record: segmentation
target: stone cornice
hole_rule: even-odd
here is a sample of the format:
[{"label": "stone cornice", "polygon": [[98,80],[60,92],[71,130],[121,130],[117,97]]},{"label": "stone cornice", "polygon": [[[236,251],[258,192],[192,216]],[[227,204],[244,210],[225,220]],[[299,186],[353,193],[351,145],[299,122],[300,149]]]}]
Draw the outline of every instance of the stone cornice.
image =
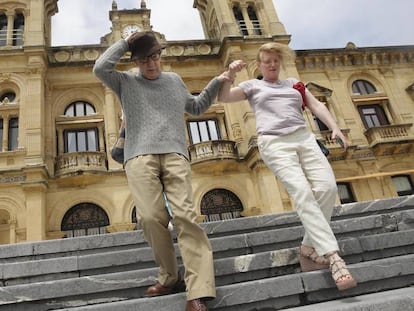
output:
[{"label": "stone cornice", "polygon": [[[84,45],[82,46],[74,46],[52,47],[47,50],[49,64],[52,66],[63,66],[77,65],[80,63],[94,63],[96,59],[109,47],[100,45]],[[169,41],[167,48],[163,52],[162,57],[168,59],[168,58],[187,57],[207,57],[216,56],[220,53],[221,43],[218,41],[196,40],[189,41]],[[128,63],[129,59],[127,54],[122,60]]]},{"label": "stone cornice", "polygon": [[296,63],[298,70],[315,70],[332,69],[336,67],[381,66],[391,66],[411,64],[414,65],[414,46],[392,46],[388,47],[349,48],[341,49],[329,49],[307,50],[300,50],[296,51],[297,56]]},{"label": "stone cornice", "polygon": [[[391,46],[389,47],[348,48],[332,49],[302,50],[296,50],[297,57],[295,62],[299,70],[311,70],[332,69],[336,67],[375,66],[399,65],[414,64],[414,46]],[[199,58],[219,56],[223,47],[227,43],[236,41],[239,42],[241,38],[228,38],[222,42],[205,40],[169,41],[162,55],[168,62],[168,58],[194,57]],[[73,46],[51,47],[47,51],[50,66],[75,65],[82,63],[92,63],[109,47],[101,45],[83,45],[81,46]],[[129,60],[128,54],[122,60],[126,62],[130,61]]]}]

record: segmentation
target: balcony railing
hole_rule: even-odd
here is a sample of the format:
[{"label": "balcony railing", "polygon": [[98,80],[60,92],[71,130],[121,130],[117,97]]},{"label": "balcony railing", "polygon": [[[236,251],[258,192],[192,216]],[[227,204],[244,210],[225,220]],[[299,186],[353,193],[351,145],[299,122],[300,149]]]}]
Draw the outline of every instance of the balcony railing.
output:
[{"label": "balcony railing", "polygon": [[[23,33],[24,33],[22,29],[13,29],[12,32],[12,37],[10,41],[10,42],[12,46],[22,46],[23,44]],[[1,29],[0,32],[0,47],[6,46],[7,44],[7,40],[8,30],[6,29]]]},{"label": "balcony railing", "polygon": [[[319,138],[321,138],[322,142],[330,149],[334,148],[338,149],[339,147],[340,149],[342,148],[340,144],[334,139],[332,139],[332,131],[330,130],[326,130],[328,131],[321,131],[320,133],[320,137],[316,137]],[[352,145],[352,143],[349,139],[348,132],[349,134],[349,129],[343,129],[342,132],[350,145]]]},{"label": "balcony railing", "polygon": [[80,171],[107,171],[106,162],[106,154],[102,152],[77,152],[75,153],[67,153],[59,156],[57,160],[56,167],[56,175],[63,175],[72,173]]},{"label": "balcony railing", "polygon": [[370,128],[365,131],[365,135],[371,148],[381,143],[392,143],[409,140],[414,141],[414,135],[410,133],[410,129],[413,124],[411,123],[409,124],[387,125],[383,126],[375,127]]},{"label": "balcony railing", "polygon": [[264,28],[260,27],[260,22],[257,20],[252,20],[252,27],[248,27],[245,21],[239,19],[238,24],[241,35],[262,35],[263,33],[263,29]]},{"label": "balcony railing", "polygon": [[238,157],[234,141],[220,140],[213,141],[209,141],[196,144],[189,146],[189,150],[190,158],[192,164],[204,161],[212,160],[227,159],[237,159]]}]

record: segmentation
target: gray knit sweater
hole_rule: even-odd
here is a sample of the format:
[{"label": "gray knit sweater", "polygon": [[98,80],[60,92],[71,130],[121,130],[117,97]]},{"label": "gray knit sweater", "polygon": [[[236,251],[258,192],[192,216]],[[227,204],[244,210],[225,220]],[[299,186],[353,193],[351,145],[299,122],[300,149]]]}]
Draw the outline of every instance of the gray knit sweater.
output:
[{"label": "gray knit sweater", "polygon": [[115,70],[115,66],[120,59],[128,50],[128,44],[125,40],[121,39],[106,50],[97,60],[93,69],[95,76],[99,79],[117,95],[120,100],[124,113],[126,124],[126,135],[124,155],[125,161],[140,155],[149,154],[179,153],[188,158],[188,154],[185,137],[185,131],[184,112],[196,115],[202,114],[211,105],[219,90],[221,83],[217,78],[213,78],[202,92],[197,96],[191,95],[180,76],[172,72],[163,72],[156,80],[148,80],[138,73],[119,71]]}]

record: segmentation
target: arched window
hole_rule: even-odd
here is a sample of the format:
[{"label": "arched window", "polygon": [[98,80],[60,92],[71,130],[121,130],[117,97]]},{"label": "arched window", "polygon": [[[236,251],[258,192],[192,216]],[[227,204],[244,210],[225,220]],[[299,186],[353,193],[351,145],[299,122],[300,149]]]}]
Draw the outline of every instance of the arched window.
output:
[{"label": "arched window", "polygon": [[2,244],[6,244],[15,243],[15,241],[11,241],[10,227],[10,223],[11,217],[9,212],[5,209],[0,209],[0,225],[2,226],[2,230],[0,232],[0,245]]},{"label": "arched window", "polygon": [[17,14],[15,17],[14,21],[13,30],[13,46],[19,46],[23,45],[24,24],[24,15],[22,14]]},{"label": "arched window", "polygon": [[13,151],[18,149],[19,118],[19,107],[15,92],[10,90],[6,90],[0,94],[0,152],[9,151]]},{"label": "arched window", "polygon": [[242,12],[238,6],[234,6],[233,9],[233,13],[236,21],[239,27],[240,33],[242,35],[248,35],[247,27],[246,22],[244,19]]},{"label": "arched window", "polygon": [[[96,127],[89,127],[87,123],[85,123],[79,128],[69,128],[64,130],[64,153],[95,151],[99,151],[99,148],[98,141],[99,143],[98,130]],[[91,104],[82,101],[78,101],[71,104],[66,108],[65,113],[65,117],[82,117],[92,115],[96,113],[95,108]]]},{"label": "arched window", "polygon": [[109,219],[105,211],[100,207],[92,203],[82,203],[74,206],[66,212],[63,218],[61,226],[61,230],[65,233],[67,237],[72,237],[90,235],[104,234],[107,233],[106,228],[109,224]]},{"label": "arched window", "polygon": [[369,82],[365,80],[357,80],[353,82],[352,87],[352,92],[355,94],[364,95],[373,94],[377,91],[374,85],[373,85]]},{"label": "arched window", "polygon": [[104,123],[104,116],[98,113],[95,107],[91,103],[81,100],[72,102],[65,107],[63,114],[56,117],[56,133],[57,153],[55,169],[55,175],[63,177],[76,171],[103,170],[107,170],[107,156],[105,152]]},{"label": "arched window", "polygon": [[132,211],[131,220],[132,223],[138,224],[138,222],[136,212],[136,207],[134,206]]},{"label": "arched window", "polygon": [[384,95],[380,98],[374,95],[374,94],[378,93],[376,88],[371,82],[364,80],[360,79],[356,80],[352,83],[352,90],[355,102],[362,121],[366,129],[382,126],[389,125],[390,121],[387,116],[390,116],[388,106],[388,100],[384,99]]},{"label": "arched window", "polygon": [[16,98],[16,94],[13,92],[6,92],[0,96],[0,104],[12,103],[14,102]]},{"label": "arched window", "polygon": [[248,15],[251,22],[253,26],[253,30],[254,34],[259,35],[263,34],[262,33],[260,23],[257,16],[255,9],[255,8],[249,5],[247,9]]},{"label": "arched window", "polygon": [[91,115],[95,113],[96,113],[95,108],[90,104],[86,102],[80,101],[78,101],[71,104],[66,108],[65,112],[65,116],[70,117],[74,117]]},{"label": "arched window", "polygon": [[7,17],[4,13],[0,13],[0,46],[6,46],[7,42]]},{"label": "arched window", "polygon": [[213,221],[218,220],[231,219],[241,217],[240,214],[243,210],[242,204],[239,198],[232,192],[225,189],[213,189],[206,193],[203,197],[201,201],[201,214],[206,216],[205,221]]}]

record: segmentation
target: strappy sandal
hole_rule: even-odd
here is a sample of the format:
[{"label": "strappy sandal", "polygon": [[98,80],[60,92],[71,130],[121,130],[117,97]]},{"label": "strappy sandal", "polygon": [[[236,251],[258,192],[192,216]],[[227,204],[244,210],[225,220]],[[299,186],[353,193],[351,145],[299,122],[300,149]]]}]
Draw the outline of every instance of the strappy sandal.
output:
[{"label": "strappy sandal", "polygon": [[301,246],[298,253],[299,261],[302,273],[303,272],[318,270],[327,269],[329,268],[329,260],[323,256],[319,256],[314,248],[311,248],[307,251],[304,250],[303,246]]},{"label": "strappy sandal", "polygon": [[358,284],[357,283],[348,270],[344,261],[336,252],[335,254],[329,255],[328,254],[329,257],[334,256],[334,257],[330,262],[329,269],[331,270],[332,276],[339,291],[343,291],[354,287]]}]

